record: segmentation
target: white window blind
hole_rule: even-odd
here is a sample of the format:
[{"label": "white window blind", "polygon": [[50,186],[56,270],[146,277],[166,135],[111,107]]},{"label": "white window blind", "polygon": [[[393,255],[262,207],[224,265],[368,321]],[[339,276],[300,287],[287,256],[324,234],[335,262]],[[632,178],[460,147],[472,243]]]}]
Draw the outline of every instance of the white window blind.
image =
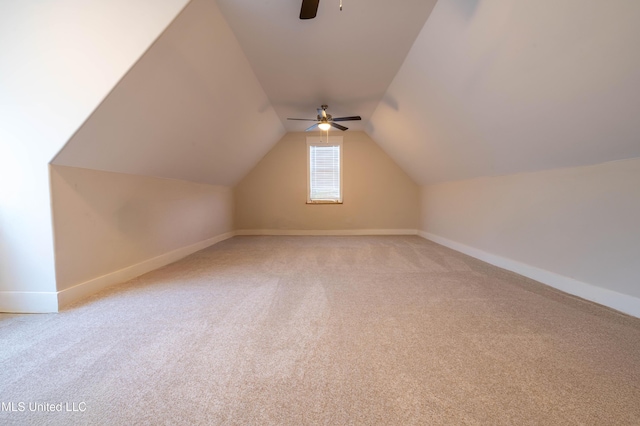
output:
[{"label": "white window blind", "polygon": [[341,202],[341,144],[309,144],[309,201],[318,201]]}]

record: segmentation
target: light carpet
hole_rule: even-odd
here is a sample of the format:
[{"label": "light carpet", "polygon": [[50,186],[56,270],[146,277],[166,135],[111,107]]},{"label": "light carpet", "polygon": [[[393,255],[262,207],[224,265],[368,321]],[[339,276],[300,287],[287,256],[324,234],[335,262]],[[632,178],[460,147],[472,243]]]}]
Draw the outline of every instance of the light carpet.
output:
[{"label": "light carpet", "polygon": [[640,320],[569,295],[414,236],[330,237],[261,237],[235,237],[160,269],[100,293],[55,315],[0,315],[0,424],[128,424],[333,425],[492,424],[531,425],[587,424],[640,425]]}]

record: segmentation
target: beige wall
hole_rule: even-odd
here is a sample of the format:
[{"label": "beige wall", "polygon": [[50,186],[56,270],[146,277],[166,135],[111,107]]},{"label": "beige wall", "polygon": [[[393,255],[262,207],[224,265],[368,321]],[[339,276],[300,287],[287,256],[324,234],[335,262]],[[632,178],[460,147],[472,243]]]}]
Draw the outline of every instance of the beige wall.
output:
[{"label": "beige wall", "polygon": [[230,188],[182,181],[91,170],[61,166],[52,166],[51,175],[55,240],[57,290],[60,291],[161,255],[214,237],[233,230],[233,194]]},{"label": "beige wall", "polygon": [[640,298],[640,158],[589,166],[468,180],[426,186],[422,188],[421,229],[431,234],[498,256],[538,268],[594,286]]},{"label": "beige wall", "polygon": [[307,169],[306,136],[318,136],[320,132],[286,134],[276,145],[235,188],[236,211],[235,224],[237,229],[300,230],[394,229],[416,229],[418,222],[419,198],[419,188],[365,133],[348,131],[338,135],[343,137],[343,205],[306,205]]},{"label": "beige wall", "polygon": [[0,311],[17,312],[51,312],[57,310],[52,224],[50,210],[49,162],[125,73],[187,2],[183,0],[156,1],[98,0],[89,3],[84,0],[59,0],[39,2],[0,1],[0,104],[0,259]]}]

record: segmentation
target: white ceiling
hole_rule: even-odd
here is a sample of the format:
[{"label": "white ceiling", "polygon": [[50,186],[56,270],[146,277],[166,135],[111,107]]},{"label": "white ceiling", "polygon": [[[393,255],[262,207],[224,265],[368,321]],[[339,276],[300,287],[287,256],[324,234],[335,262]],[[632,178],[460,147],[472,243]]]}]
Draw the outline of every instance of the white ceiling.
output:
[{"label": "white ceiling", "polygon": [[436,6],[371,120],[370,136],[420,184],[592,164],[640,156],[640,0],[546,0],[542,1],[482,0],[440,0]]},{"label": "white ceiling", "polygon": [[235,38],[214,0],[192,0],[173,22],[111,92],[67,144],[54,160],[54,164],[223,185],[234,185],[255,166],[285,132]]},{"label": "white ceiling", "polygon": [[[329,105],[328,112],[335,117],[357,115],[368,120],[402,63],[437,0],[343,0],[343,11],[339,10],[340,0],[320,0],[317,18],[310,20],[299,20],[301,0],[218,0],[220,7],[277,113],[288,131],[301,131],[313,123],[286,121],[288,117],[315,118],[317,108],[322,104]],[[364,130],[366,122],[344,122],[352,130]]]},{"label": "white ceiling", "polygon": [[343,0],[344,11],[338,11],[339,0],[321,0],[317,19],[299,21],[300,0],[193,0],[116,87],[56,158],[57,164],[234,186],[286,132],[303,130],[310,123],[285,121],[287,117],[314,117],[319,104],[326,103],[332,116],[361,115],[364,121],[346,123],[353,130],[364,130],[419,184],[599,163],[640,156],[640,24],[640,0],[543,0],[532,2],[505,0],[438,0],[408,0],[392,2],[379,0]]}]

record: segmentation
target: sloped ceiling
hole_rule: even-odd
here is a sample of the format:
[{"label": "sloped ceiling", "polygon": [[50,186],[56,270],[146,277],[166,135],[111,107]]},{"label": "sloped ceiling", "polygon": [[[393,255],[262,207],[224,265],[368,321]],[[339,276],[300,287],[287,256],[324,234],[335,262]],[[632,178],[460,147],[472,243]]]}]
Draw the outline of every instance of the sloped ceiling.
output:
[{"label": "sloped ceiling", "polygon": [[[21,182],[33,179],[33,172],[24,168],[25,164],[41,164],[42,171],[119,80],[185,6],[189,0],[99,0],[88,2],[84,0],[40,0],[36,1],[0,1],[0,175],[19,176]],[[19,190],[17,196],[23,196]]]},{"label": "sloped ceiling", "polygon": [[63,165],[134,174],[171,178],[222,185],[235,185],[284,134],[284,129],[231,30],[213,0],[192,0],[147,52],[119,83],[56,157],[52,164]]},{"label": "sloped ceiling", "polygon": [[[312,123],[287,121],[287,117],[316,118],[316,108],[328,103],[329,111],[334,117],[359,115],[368,120],[400,67],[417,35],[422,28],[437,0],[343,0],[343,11],[339,9],[340,0],[320,0],[316,19],[299,20],[301,0],[258,1],[252,0],[218,0],[221,9],[243,48],[246,55],[278,115],[288,131],[302,131]],[[354,130],[363,130],[366,123],[350,122],[346,126]]]},{"label": "sloped ceiling", "polygon": [[402,66],[373,115],[368,132],[419,184],[599,163],[607,161],[640,156],[640,24],[640,2],[631,0],[595,1],[573,0],[534,1],[486,0],[439,0]]},{"label": "sloped ceiling", "polygon": [[363,123],[349,122],[351,130],[363,129],[420,184],[590,164],[640,156],[640,48],[640,1],[550,0],[527,2],[507,0],[438,0],[404,0],[400,2],[343,0],[344,10],[339,12],[338,1],[322,0],[316,20],[298,20],[300,0],[275,1],[231,0],[192,0],[56,157],[55,164],[228,185],[235,185],[287,131],[303,130],[309,123],[285,121],[287,117],[314,117],[316,107],[326,102],[332,115],[362,115]]}]

